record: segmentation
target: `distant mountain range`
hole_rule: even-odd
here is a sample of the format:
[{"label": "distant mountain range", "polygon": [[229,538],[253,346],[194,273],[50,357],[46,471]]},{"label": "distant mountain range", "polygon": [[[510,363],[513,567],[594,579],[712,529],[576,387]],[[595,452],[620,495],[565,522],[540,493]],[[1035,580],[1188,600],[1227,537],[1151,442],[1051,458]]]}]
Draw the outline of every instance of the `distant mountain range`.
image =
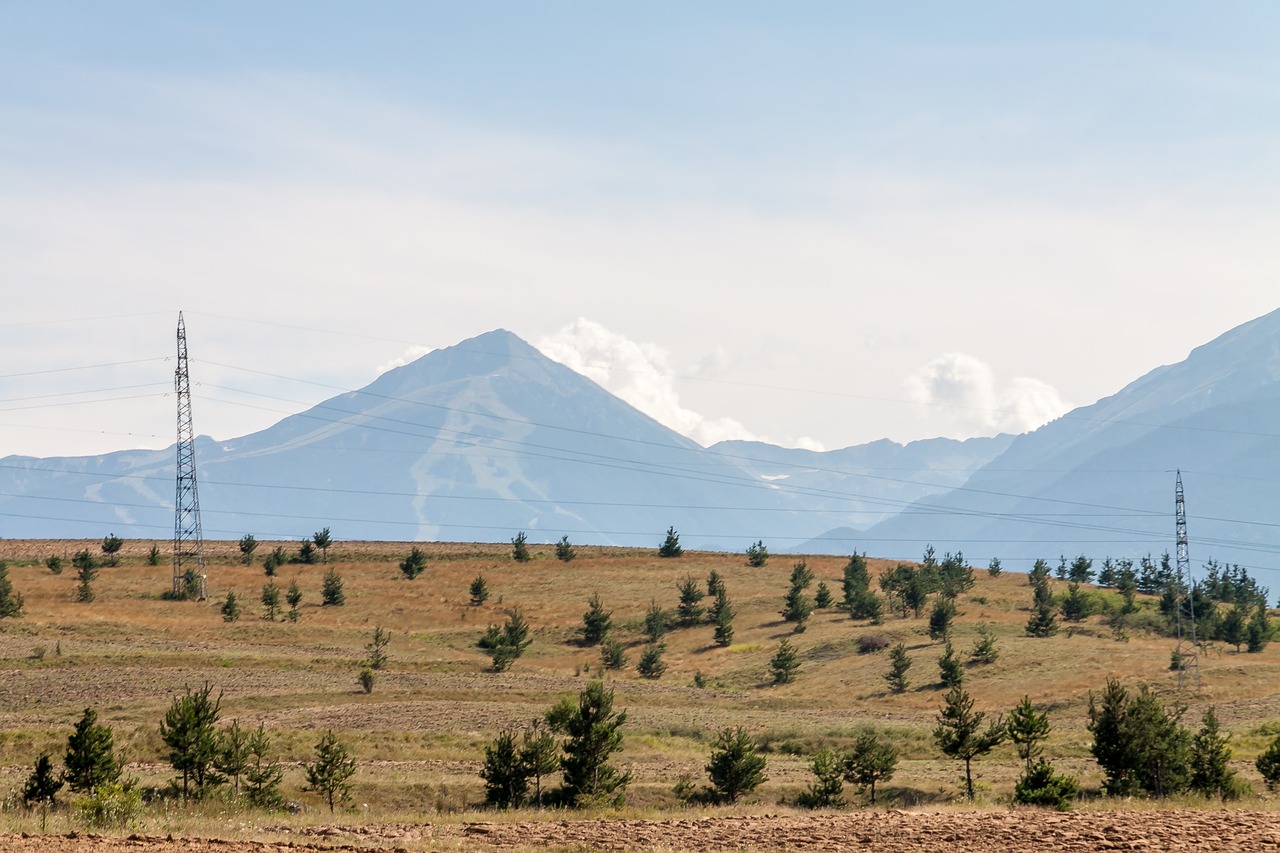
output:
[{"label": "distant mountain range", "polygon": [[[1157,369],[1117,394],[1025,435],[896,444],[887,440],[823,453],[748,442],[725,442],[706,449],[673,432],[504,330],[489,332],[387,372],[363,389],[342,394],[252,435],[221,442],[202,437],[197,442],[199,492],[206,538],[302,538],[328,526],[336,539],[504,541],[525,530],[530,540],[654,547],[672,525],[687,548],[741,550],[761,538],[771,550],[916,558],[930,542],[939,552],[961,550],[974,562],[998,555],[1011,567],[1036,557],[1134,555],[1173,549],[1173,470],[1183,469],[1194,557],[1270,566],[1278,550],[1276,490],[1280,464],[1280,311],[1227,333],[1177,365]],[[57,538],[119,536],[163,540],[173,533],[174,453],[171,449],[74,458],[8,457],[0,460],[0,537]]]}]

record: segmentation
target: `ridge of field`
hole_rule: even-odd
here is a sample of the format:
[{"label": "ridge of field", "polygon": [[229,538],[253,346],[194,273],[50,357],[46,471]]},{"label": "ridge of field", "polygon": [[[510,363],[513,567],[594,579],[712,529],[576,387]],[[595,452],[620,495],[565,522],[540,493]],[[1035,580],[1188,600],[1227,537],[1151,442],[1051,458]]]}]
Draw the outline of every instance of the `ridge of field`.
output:
[{"label": "ridge of field", "polygon": [[[679,559],[659,559],[654,550],[580,547],[573,562],[559,562],[550,547],[532,546],[532,562],[514,563],[509,546],[417,542],[429,558],[426,573],[410,581],[398,569],[411,543],[336,542],[325,563],[282,565],[274,581],[282,590],[296,579],[304,594],[299,622],[261,619],[262,558],[278,544],[295,553],[298,543],[262,542],[253,565],[241,565],[236,542],[206,542],[210,597],[202,603],[163,600],[171,585],[171,565],[147,566],[148,540],[127,541],[117,567],[102,567],[92,603],[76,603],[74,570],[55,574],[44,566],[46,557],[98,549],[100,541],[4,540],[0,546],[14,589],[25,597],[25,614],[0,625],[0,798],[16,790],[39,754],[50,752],[59,763],[71,727],[87,706],[115,729],[117,746],[143,785],[161,786],[173,778],[157,726],[172,699],[207,682],[224,693],[222,721],[265,726],[287,766],[284,792],[309,810],[283,819],[304,826],[319,821],[318,800],[302,791],[301,769],[321,731],[333,729],[359,763],[354,789],[358,821],[429,821],[469,813],[481,800],[483,744],[503,727],[524,725],[601,673],[599,650],[576,643],[589,595],[598,592],[632,661],[627,669],[605,674],[628,718],[618,763],[633,773],[629,809],[676,809],[672,786],[683,777],[702,785],[709,741],[722,726],[743,725],[763,742],[769,777],[754,799],[767,805],[791,800],[810,781],[807,758],[822,745],[845,746],[869,726],[894,742],[903,755],[895,778],[878,793],[892,807],[934,806],[959,799],[962,768],[938,754],[930,735],[942,700],[937,664],[943,644],[929,640],[927,619],[887,617],[882,625],[868,625],[832,608],[817,611],[799,635],[779,615],[793,564],[801,558],[837,598],[844,557],[772,557],[764,567],[749,567],[743,554],[687,552]],[[1113,676],[1132,688],[1145,682],[1169,701],[1186,702],[1185,724],[1196,729],[1202,710],[1213,705],[1236,750],[1232,767],[1254,787],[1247,808],[1273,807],[1252,761],[1280,729],[1280,646],[1253,655],[1212,644],[1198,657],[1203,689],[1179,691],[1169,665],[1173,639],[1136,632],[1121,639],[1096,616],[1043,640],[1024,636],[1032,593],[1024,574],[976,571],[976,585],[961,597],[952,641],[964,657],[984,624],[998,637],[1000,656],[993,664],[967,667],[965,684],[980,711],[1005,714],[1025,694],[1050,715],[1053,731],[1045,751],[1060,769],[1080,777],[1089,801],[1101,782],[1085,725],[1089,696]],[[692,576],[701,586],[712,569],[722,576],[737,613],[733,646],[717,648],[709,624],[674,629],[666,636],[668,672],[658,681],[634,673],[645,610],[652,600],[674,612],[679,581]],[[476,639],[518,605],[532,627],[533,645],[508,673],[492,673]],[[974,765],[982,803],[1007,802],[1022,765],[1008,744]],[[906,693],[891,694],[884,680],[886,653],[858,654],[858,640],[870,634],[906,644],[913,662]],[[391,633],[390,661],[370,695],[356,681],[375,626]],[[803,666],[792,684],[772,686],[767,663],[784,636],[799,648]],[[211,820],[206,807],[143,817],[144,830]],[[320,607],[321,576],[331,567],[344,579],[346,606]],[[483,607],[470,606],[468,584],[483,573],[492,595]],[[240,621],[224,623],[218,609],[228,590],[241,598]],[[3,809],[0,830],[31,829],[33,818]],[[51,831],[75,828],[67,813],[51,816]],[[267,825],[283,818],[265,813],[233,818]],[[1154,597],[1138,596],[1142,614],[1156,611]],[[893,564],[871,559],[873,576]],[[706,678],[706,688],[693,687],[695,672]]]}]

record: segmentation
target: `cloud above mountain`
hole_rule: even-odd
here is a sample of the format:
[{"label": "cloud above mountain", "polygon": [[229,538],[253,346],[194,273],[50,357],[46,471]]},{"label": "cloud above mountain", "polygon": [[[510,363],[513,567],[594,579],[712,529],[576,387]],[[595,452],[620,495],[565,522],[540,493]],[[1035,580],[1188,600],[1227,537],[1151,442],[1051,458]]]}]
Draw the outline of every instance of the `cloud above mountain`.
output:
[{"label": "cloud above mountain", "polygon": [[[579,318],[534,344],[544,355],[591,379],[616,396],[668,427],[705,446],[727,440],[767,441],[733,417],[710,418],[681,404],[669,352],[653,343],[635,341],[587,318]],[[724,350],[716,348],[689,371],[699,375],[720,371],[728,357]],[[806,449],[822,450],[821,444],[807,437],[781,442]]]},{"label": "cloud above mountain", "polygon": [[1014,377],[1001,387],[991,367],[976,357],[960,352],[949,352],[931,360],[906,378],[904,385],[912,401],[930,407],[929,416],[935,423],[947,423],[946,437],[961,438],[1005,432],[1022,433],[1035,429],[1063,414],[1070,408],[1053,386],[1038,379],[1027,377]]}]

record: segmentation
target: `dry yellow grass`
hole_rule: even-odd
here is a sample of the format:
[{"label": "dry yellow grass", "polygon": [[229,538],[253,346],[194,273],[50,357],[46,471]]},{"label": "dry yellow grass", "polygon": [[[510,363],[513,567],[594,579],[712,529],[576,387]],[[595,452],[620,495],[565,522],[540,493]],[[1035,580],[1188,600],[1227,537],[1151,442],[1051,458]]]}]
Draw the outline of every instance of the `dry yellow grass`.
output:
[{"label": "dry yellow grass", "polygon": [[[959,769],[936,754],[929,736],[941,701],[936,662],[942,646],[928,639],[926,619],[887,618],[879,627],[856,622],[834,609],[817,612],[798,636],[778,615],[794,558],[774,555],[763,568],[748,567],[742,554],[687,553],[680,559],[660,560],[653,551],[579,547],[576,561],[560,563],[549,547],[532,547],[533,562],[514,563],[507,546],[427,543],[428,570],[410,582],[397,569],[408,543],[336,543],[329,553],[330,566],[345,578],[346,606],[319,607],[324,564],[282,566],[275,581],[282,591],[295,579],[305,592],[301,619],[295,623],[260,619],[261,558],[277,544],[296,552],[297,543],[261,543],[253,566],[242,566],[235,542],[207,543],[211,599],[202,603],[165,601],[172,568],[145,565],[150,541],[127,542],[118,567],[101,569],[91,604],[77,603],[70,554],[100,542],[3,541],[0,548],[14,586],[27,599],[25,616],[0,622],[0,795],[15,788],[42,750],[60,755],[71,726],[86,706],[96,708],[144,783],[160,784],[170,776],[156,726],[172,698],[207,681],[224,693],[223,718],[267,726],[287,761],[304,760],[322,729],[333,728],[362,762],[355,795],[377,815],[421,815],[465,809],[479,800],[482,743],[503,726],[523,724],[599,673],[600,653],[575,642],[589,595],[598,591],[634,664],[640,652],[642,619],[651,599],[674,611],[678,582],[720,572],[736,610],[734,646],[716,648],[709,625],[674,630],[666,637],[668,670],[660,681],[641,680],[631,668],[607,675],[629,717],[623,762],[636,774],[629,800],[637,807],[671,807],[673,783],[683,775],[702,782],[708,737],[721,726],[744,724],[768,745],[770,766],[763,802],[791,796],[809,780],[805,757],[822,744],[847,744],[862,727],[873,726],[898,742],[905,758],[886,795],[901,804],[947,801],[956,794]],[[1171,640],[1141,634],[1121,642],[1097,617],[1047,640],[1023,637],[1031,591],[1019,573],[992,578],[979,569],[975,588],[961,598],[953,644],[964,655],[985,623],[1000,640],[999,661],[967,669],[966,684],[980,710],[1005,713],[1025,694],[1048,711],[1055,730],[1047,751],[1090,787],[1098,783],[1085,724],[1088,696],[1113,676],[1132,686],[1144,681],[1173,699],[1177,678],[1168,669]],[[1216,649],[1200,658],[1203,690],[1183,692],[1189,724],[1211,703],[1235,738],[1238,771],[1262,790],[1251,763],[1280,721],[1280,646],[1252,656]],[[508,673],[494,674],[474,641],[510,607],[519,605],[535,632],[533,645]],[[857,654],[857,639],[870,633],[906,643],[913,661],[910,690],[898,696],[885,690],[886,654]],[[356,685],[360,661],[375,625],[391,632],[390,664],[369,696]],[[1011,750],[1004,748],[976,765],[988,801],[1008,796],[1019,768]],[[801,650],[802,669],[792,685],[769,685],[768,661],[784,636]],[[838,598],[843,557],[804,558]],[[481,607],[470,606],[468,586],[477,573],[486,576],[492,597]],[[218,607],[229,590],[241,599],[241,621],[225,624]],[[286,778],[287,795],[305,800],[297,767]],[[63,554],[68,566],[57,576],[43,566],[48,555]],[[694,673],[702,673],[709,686],[693,687]],[[889,565],[872,559],[874,574]]]}]

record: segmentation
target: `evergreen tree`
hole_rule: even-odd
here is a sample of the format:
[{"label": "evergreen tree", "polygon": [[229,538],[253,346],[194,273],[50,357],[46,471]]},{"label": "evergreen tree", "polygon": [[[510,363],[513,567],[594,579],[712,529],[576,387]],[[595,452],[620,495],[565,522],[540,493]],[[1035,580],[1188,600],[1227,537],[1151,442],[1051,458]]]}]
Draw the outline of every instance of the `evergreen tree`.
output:
[{"label": "evergreen tree", "polygon": [[953,599],[941,595],[936,601],[930,615],[929,626],[929,637],[934,640],[945,640],[949,638],[953,620],[956,615],[956,609]]},{"label": "evergreen tree", "polygon": [[158,544],[153,543],[148,552],[147,559],[148,566],[159,566],[161,562],[161,551]]},{"label": "evergreen tree", "polygon": [[767,563],[768,557],[768,551],[761,540],[749,546],[746,552],[747,560],[747,564],[752,567],[762,567]]},{"label": "evergreen tree", "polygon": [[54,805],[57,793],[63,786],[63,781],[57,778],[53,771],[50,756],[46,753],[38,758],[32,773],[25,782],[22,791],[23,802],[28,808],[38,804],[41,808],[41,833],[45,832],[48,808]]},{"label": "evergreen tree", "polygon": [[714,599],[725,586],[723,579],[715,569],[712,569],[707,576],[706,587],[706,595]]},{"label": "evergreen tree", "polygon": [[720,729],[713,742],[709,761],[705,768],[711,783],[712,796],[719,802],[733,804],[760,785],[765,779],[766,759],[760,754],[758,742],[741,727]]},{"label": "evergreen tree", "polygon": [[963,663],[955,653],[951,641],[947,640],[944,645],[944,651],[938,662],[941,683],[944,687],[951,688],[959,687],[963,683],[964,675]]},{"label": "evergreen tree", "polygon": [[239,541],[238,545],[242,561],[245,566],[250,565],[252,561],[254,552],[258,545],[256,538],[251,534],[245,534]]},{"label": "evergreen tree", "polygon": [[784,638],[780,642],[774,655],[769,664],[774,684],[783,684],[792,681],[800,666],[800,661],[797,651],[790,643],[788,639]]},{"label": "evergreen tree", "polygon": [[809,808],[831,808],[843,805],[843,780],[845,769],[844,761],[829,748],[823,747],[811,759],[810,768],[816,779],[809,784],[809,788],[798,796],[799,805]]},{"label": "evergreen tree", "polygon": [[865,556],[855,552],[850,558],[843,570],[842,585],[842,601],[839,607],[849,613],[851,619],[866,619],[878,624],[883,614],[880,599],[870,590],[870,576]]},{"label": "evergreen tree", "polygon": [[1263,651],[1271,638],[1271,629],[1265,605],[1259,605],[1254,611],[1246,626],[1246,639],[1248,652],[1255,653]]},{"label": "evergreen tree", "polygon": [[992,557],[989,563],[987,571],[990,577],[998,577],[1002,572],[1002,568],[1001,561],[996,557]]},{"label": "evergreen tree", "polygon": [[264,608],[264,618],[269,620],[274,621],[279,610],[280,604],[280,591],[272,581],[262,587],[260,598],[262,604]]},{"label": "evergreen tree", "polygon": [[704,596],[701,588],[691,575],[686,577],[679,586],[679,602],[677,612],[680,623],[687,627],[698,623],[702,618],[704,610],[700,603]]},{"label": "evergreen tree", "polygon": [[1205,712],[1202,719],[1202,727],[1192,740],[1190,758],[1191,769],[1190,788],[1206,797],[1218,797],[1227,799],[1237,795],[1239,785],[1234,772],[1229,767],[1232,751],[1229,745],[1229,737],[1221,734],[1215,711],[1211,705]]},{"label": "evergreen tree", "polygon": [[355,762],[346,749],[336,738],[330,729],[315,746],[316,754],[314,760],[303,765],[307,781],[306,790],[317,793],[327,802],[332,815],[336,804],[345,803],[350,797],[350,780],[355,772]]},{"label": "evergreen tree", "polygon": [[14,591],[11,583],[8,579],[8,568],[4,562],[0,560],[0,618],[13,618],[21,616],[24,603],[23,597]]},{"label": "evergreen tree", "polygon": [[814,598],[814,604],[817,609],[826,609],[832,606],[834,599],[825,581],[818,583]]},{"label": "evergreen tree", "polygon": [[527,537],[524,531],[520,531],[511,541],[512,547],[512,559],[517,562],[521,563],[525,563],[532,560],[532,556],[527,547]]},{"label": "evergreen tree", "polygon": [[908,685],[906,674],[912,663],[908,656],[905,644],[900,642],[890,649],[890,671],[883,676],[889,684],[892,693],[904,693]]},{"label": "evergreen tree", "polygon": [[381,670],[388,662],[387,648],[388,649],[391,635],[380,627],[376,626],[370,641],[365,647],[366,654],[365,665],[372,670]]},{"label": "evergreen tree", "polygon": [[1050,729],[1047,712],[1037,712],[1027,695],[1022,699],[1009,715],[1006,721],[1006,731],[1009,738],[1013,743],[1018,755],[1025,762],[1025,771],[1029,774],[1033,768],[1033,764],[1042,754],[1040,743],[1048,737]]},{"label": "evergreen tree", "polygon": [[[910,613],[919,618],[928,599],[932,586],[929,576],[923,568],[917,569],[904,564],[899,564],[893,570],[881,576],[880,582],[882,589],[895,609],[899,610],[905,619]],[[936,574],[936,568],[931,570]]]},{"label": "evergreen tree", "polygon": [[630,774],[620,772],[608,762],[612,754],[620,748],[622,739],[621,728],[627,718],[626,712],[613,712],[614,693],[596,679],[580,693],[576,704],[566,699],[548,712],[547,721],[552,731],[565,735],[561,765],[564,776],[562,799],[571,807],[593,802],[620,804],[631,779]]},{"label": "evergreen tree", "polygon": [[288,558],[284,550],[283,546],[276,546],[266,557],[263,564],[264,574],[268,577],[275,577],[278,567],[288,562]]},{"label": "evergreen tree", "polygon": [[312,539],[313,546],[321,550],[323,562],[327,563],[327,553],[333,542],[329,526],[314,533]]},{"label": "evergreen tree", "polygon": [[250,744],[251,734],[241,729],[237,719],[233,719],[231,725],[217,735],[217,745],[213,758],[213,769],[227,779],[231,780],[235,797],[239,796],[241,778],[250,765],[251,753]]},{"label": "evergreen tree", "polygon": [[529,637],[529,628],[518,608],[509,609],[507,619],[501,629],[491,628],[491,632],[487,632],[486,637],[492,636],[492,641],[488,646],[495,672],[502,672],[509,668],[512,663],[522,655],[532,641]]},{"label": "evergreen tree", "polygon": [[207,682],[200,691],[188,690],[184,696],[174,699],[160,724],[160,737],[169,749],[168,759],[172,767],[181,774],[183,802],[187,802],[191,794],[188,785],[194,785],[196,797],[202,796],[217,754],[219,745],[216,724],[220,713],[221,691],[217,699],[211,696],[212,687]]},{"label": "evergreen tree", "polygon": [[1241,652],[1241,647],[1246,639],[1247,624],[1242,606],[1237,605],[1228,609],[1219,626],[1218,638],[1234,646],[1237,653]]},{"label": "evergreen tree", "polygon": [[70,791],[89,794],[100,785],[115,782],[120,776],[120,767],[114,754],[113,733],[110,727],[98,724],[96,711],[87,708],[69,738],[64,763],[64,778]]},{"label": "evergreen tree", "polygon": [[676,558],[682,556],[683,550],[679,543],[679,537],[673,527],[669,527],[665,538],[658,551],[658,556],[664,558]]},{"label": "evergreen tree", "polygon": [[716,645],[727,648],[732,644],[734,633],[733,622],[735,611],[722,586],[717,595],[713,610],[714,614],[715,628],[713,638]]},{"label": "evergreen tree", "polygon": [[105,557],[104,564],[113,568],[118,565],[118,555],[124,544],[124,541],[113,533],[104,538],[101,549]]},{"label": "evergreen tree", "polygon": [[628,661],[628,657],[625,652],[625,648],[621,642],[615,639],[607,638],[601,643],[601,652],[602,666],[607,669],[618,670],[624,669]]},{"label": "evergreen tree", "polygon": [[789,577],[789,584],[793,587],[801,589],[806,589],[811,585],[814,578],[812,571],[808,568],[806,561],[800,561],[795,563]]},{"label": "evergreen tree", "polygon": [[1043,585],[1047,585],[1050,573],[1050,568],[1047,562],[1042,559],[1037,559],[1028,575],[1028,584],[1034,588]]},{"label": "evergreen tree", "polygon": [[312,540],[305,540],[300,543],[298,555],[295,559],[290,561],[308,565],[316,563],[315,557],[316,547]]},{"label": "evergreen tree", "polygon": [[967,565],[961,552],[954,554],[946,553],[937,569],[941,594],[944,598],[954,600],[958,595],[971,589],[975,582],[972,568]]},{"label": "evergreen tree", "polygon": [[236,622],[240,617],[240,610],[237,597],[234,592],[229,591],[220,609],[221,614],[224,622]]},{"label": "evergreen tree", "polygon": [[97,563],[88,550],[81,550],[72,557],[72,564],[77,570],[77,577],[79,584],[77,589],[76,600],[83,603],[89,603],[95,600],[95,594],[92,588],[92,584],[98,573]]},{"label": "evergreen tree", "polygon": [[1272,740],[1267,749],[1255,760],[1255,767],[1262,776],[1267,786],[1268,790],[1273,791],[1280,787],[1280,734]]},{"label": "evergreen tree", "polygon": [[644,632],[647,639],[650,643],[658,643],[665,635],[667,631],[667,613],[657,604],[656,599],[652,599],[644,618]]},{"label": "evergreen tree", "polygon": [[807,626],[807,621],[813,611],[813,604],[804,591],[804,587],[793,583],[784,599],[784,605],[780,613],[785,621],[793,623],[793,632],[802,633]]},{"label": "evergreen tree", "polygon": [[345,606],[345,596],[342,577],[332,568],[325,573],[322,583],[322,606]]},{"label": "evergreen tree", "polygon": [[1189,781],[1190,735],[1179,723],[1185,707],[1178,704],[1166,709],[1143,685],[1133,698],[1115,679],[1109,679],[1099,702],[1090,695],[1088,728],[1094,737],[1092,751],[1105,775],[1104,786],[1108,794],[1126,796],[1142,792],[1158,797],[1175,794],[1185,789]]},{"label": "evergreen tree", "polygon": [[264,725],[260,723],[258,730],[250,735],[248,743],[249,758],[245,772],[245,795],[249,803],[257,808],[274,809],[281,807],[284,801],[279,789],[283,776],[283,770],[279,762],[269,759],[270,741],[265,732]]},{"label": "evergreen tree", "polygon": [[995,635],[987,625],[983,624],[977,628],[978,637],[970,653],[970,661],[976,664],[987,664],[994,663],[1000,655]]},{"label": "evergreen tree", "polygon": [[1092,568],[1093,562],[1084,555],[1079,555],[1072,563],[1066,575],[1070,581],[1077,584],[1083,584],[1092,583],[1094,578],[1094,573]]},{"label": "evergreen tree", "polygon": [[1032,611],[1025,630],[1027,636],[1044,638],[1054,635],[1058,630],[1057,619],[1052,597],[1047,580],[1034,587]]},{"label": "evergreen tree", "polygon": [[486,602],[490,595],[486,579],[482,574],[478,574],[472,581],[469,587],[470,602],[471,606],[477,607],[482,605]]},{"label": "evergreen tree", "polygon": [[426,570],[428,562],[425,552],[416,545],[411,547],[411,551],[399,565],[400,570],[404,576],[410,580],[414,580]]},{"label": "evergreen tree", "polygon": [[1073,580],[1068,585],[1067,593],[1063,596],[1060,607],[1064,619],[1071,622],[1079,622],[1091,615],[1093,608],[1091,597],[1081,589],[1079,583]]},{"label": "evergreen tree", "polygon": [[520,806],[526,797],[530,775],[528,768],[522,758],[515,733],[512,729],[507,728],[500,731],[496,738],[486,745],[484,763],[480,774],[485,783],[485,804],[505,809]]},{"label": "evergreen tree", "polygon": [[611,613],[603,609],[599,594],[597,592],[592,594],[588,602],[589,608],[583,615],[582,640],[582,645],[589,646],[598,644],[605,638],[611,627]]},{"label": "evergreen tree", "polygon": [[844,759],[845,780],[869,792],[870,804],[874,805],[876,801],[876,785],[880,782],[890,781],[894,774],[898,759],[898,750],[890,744],[880,741],[874,733],[869,731],[861,733]]},{"label": "evergreen tree", "polygon": [[1103,561],[1097,575],[1097,586],[1105,588],[1112,588],[1116,586],[1119,577],[1117,565],[1110,557],[1106,557]]},{"label": "evergreen tree", "polygon": [[1019,804],[1054,808],[1065,811],[1069,809],[1072,802],[1079,794],[1078,784],[1074,778],[1054,772],[1051,765],[1046,761],[1041,760],[1029,767],[1015,785],[1014,801]]},{"label": "evergreen tree", "polygon": [[934,740],[942,752],[949,757],[965,762],[966,794],[971,801],[974,797],[971,766],[972,760],[988,753],[1003,740],[1005,735],[1003,722],[997,718],[982,729],[985,713],[973,711],[973,699],[959,686],[953,686],[937,719],[938,724],[933,733]]},{"label": "evergreen tree", "polygon": [[557,559],[563,562],[570,562],[575,558],[576,552],[569,539],[566,533],[557,543],[555,547],[555,555]]},{"label": "evergreen tree", "polygon": [[637,672],[641,677],[649,679],[659,679],[667,669],[667,665],[662,659],[666,646],[659,642],[652,642],[645,647],[636,666]]},{"label": "evergreen tree", "polygon": [[560,766],[560,747],[554,736],[548,729],[543,720],[534,719],[529,727],[523,733],[519,755],[519,759],[528,775],[534,781],[534,806],[542,807],[543,797],[542,780],[558,770]]},{"label": "evergreen tree", "polygon": [[295,578],[291,582],[285,594],[285,599],[290,608],[288,616],[290,621],[296,622],[299,616],[299,610],[303,597],[301,590]]}]

